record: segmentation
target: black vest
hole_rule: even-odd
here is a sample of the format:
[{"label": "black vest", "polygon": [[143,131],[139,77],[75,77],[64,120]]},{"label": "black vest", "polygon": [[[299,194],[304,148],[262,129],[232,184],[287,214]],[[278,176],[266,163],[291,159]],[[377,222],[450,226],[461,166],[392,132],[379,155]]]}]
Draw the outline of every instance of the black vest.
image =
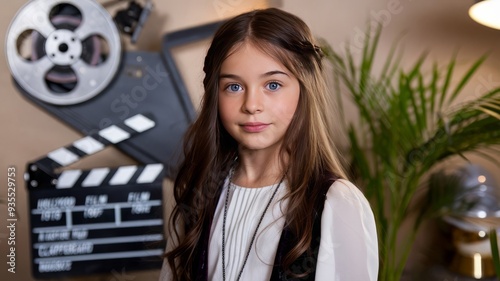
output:
[{"label": "black vest", "polygon": [[[302,278],[293,278],[287,275],[282,265],[282,261],[284,257],[294,245],[295,240],[291,231],[285,227],[282,232],[275,257],[274,265],[270,281],[289,281],[304,280],[311,281],[315,280],[316,266],[321,237],[321,217],[327,193],[329,188],[336,179],[336,177],[331,176],[325,178],[322,185],[320,186],[321,190],[320,194],[315,202],[314,207],[315,211],[314,216],[313,232],[311,244],[308,251],[303,254],[291,264],[290,269],[293,273],[298,274],[308,272],[310,273]],[[192,275],[196,281],[208,281],[208,248],[211,225],[211,221],[206,221],[203,230],[201,238],[197,246],[196,266],[193,267]]]}]

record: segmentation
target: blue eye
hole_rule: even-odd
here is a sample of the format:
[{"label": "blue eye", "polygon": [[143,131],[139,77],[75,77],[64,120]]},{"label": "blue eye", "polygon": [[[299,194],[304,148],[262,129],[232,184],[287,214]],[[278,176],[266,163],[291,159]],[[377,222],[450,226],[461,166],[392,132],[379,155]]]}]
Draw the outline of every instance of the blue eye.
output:
[{"label": "blue eye", "polygon": [[281,86],[279,83],[275,82],[270,82],[267,86],[268,89],[272,91],[274,91],[278,90]]},{"label": "blue eye", "polygon": [[241,90],[243,88],[240,85],[236,84],[231,84],[229,85],[228,85],[226,89],[231,92],[237,92]]}]

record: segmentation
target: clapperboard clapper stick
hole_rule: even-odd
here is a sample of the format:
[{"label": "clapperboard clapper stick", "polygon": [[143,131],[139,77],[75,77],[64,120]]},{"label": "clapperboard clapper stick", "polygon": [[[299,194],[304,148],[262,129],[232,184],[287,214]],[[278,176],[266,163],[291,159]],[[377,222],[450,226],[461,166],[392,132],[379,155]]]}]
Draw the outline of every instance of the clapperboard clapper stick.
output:
[{"label": "clapperboard clapper stick", "polygon": [[25,177],[29,196],[32,264],[33,275],[38,279],[42,279],[66,276],[78,276],[104,272],[122,275],[129,271],[161,267],[161,257],[164,247],[162,200],[162,183],[164,172],[163,164],[150,164],[143,166],[123,166],[115,168],[102,167],[89,170],[65,170],[60,173],[56,171],[77,161],[86,156],[96,153],[109,145],[113,145],[147,131],[155,126],[155,121],[147,114],[139,114],[125,120],[119,124],[115,124],[51,152],[45,156],[27,165]]}]

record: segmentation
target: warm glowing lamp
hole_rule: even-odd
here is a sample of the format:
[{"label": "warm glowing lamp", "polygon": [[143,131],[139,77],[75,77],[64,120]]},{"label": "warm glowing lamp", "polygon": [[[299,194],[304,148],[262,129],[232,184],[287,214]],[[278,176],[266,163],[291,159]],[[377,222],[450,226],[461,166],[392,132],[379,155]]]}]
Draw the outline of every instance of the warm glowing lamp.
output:
[{"label": "warm glowing lamp", "polygon": [[500,29],[500,0],[486,0],[482,1],[478,1],[469,10],[469,14],[472,19],[479,23],[492,28]]}]

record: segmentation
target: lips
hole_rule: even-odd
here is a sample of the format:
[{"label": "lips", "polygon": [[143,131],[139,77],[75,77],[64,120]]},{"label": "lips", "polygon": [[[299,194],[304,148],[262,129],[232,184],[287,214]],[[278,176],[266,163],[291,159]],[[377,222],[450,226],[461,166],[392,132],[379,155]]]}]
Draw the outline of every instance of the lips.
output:
[{"label": "lips", "polygon": [[270,124],[265,123],[253,122],[249,122],[241,125],[241,126],[245,132],[254,133],[256,133],[264,131]]}]

